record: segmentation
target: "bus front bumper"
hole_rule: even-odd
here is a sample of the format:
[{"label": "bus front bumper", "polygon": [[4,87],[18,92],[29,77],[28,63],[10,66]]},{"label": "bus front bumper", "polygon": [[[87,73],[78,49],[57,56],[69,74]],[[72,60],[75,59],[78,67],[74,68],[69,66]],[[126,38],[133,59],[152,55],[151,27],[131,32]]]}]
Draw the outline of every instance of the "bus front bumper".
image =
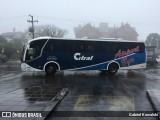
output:
[{"label": "bus front bumper", "polygon": [[43,71],[32,67],[25,63],[21,63],[21,70],[24,71]]}]

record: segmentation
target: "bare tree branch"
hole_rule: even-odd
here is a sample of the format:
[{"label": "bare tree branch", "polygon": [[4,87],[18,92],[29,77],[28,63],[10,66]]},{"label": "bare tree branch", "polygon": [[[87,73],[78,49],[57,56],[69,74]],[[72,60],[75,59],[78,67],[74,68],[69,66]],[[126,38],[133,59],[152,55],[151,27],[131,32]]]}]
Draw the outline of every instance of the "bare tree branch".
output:
[{"label": "bare tree branch", "polygon": [[59,28],[53,25],[41,25],[40,27],[39,25],[35,31],[35,33],[36,37],[45,36],[57,37],[61,38],[65,36],[67,33],[68,32],[64,29]]}]

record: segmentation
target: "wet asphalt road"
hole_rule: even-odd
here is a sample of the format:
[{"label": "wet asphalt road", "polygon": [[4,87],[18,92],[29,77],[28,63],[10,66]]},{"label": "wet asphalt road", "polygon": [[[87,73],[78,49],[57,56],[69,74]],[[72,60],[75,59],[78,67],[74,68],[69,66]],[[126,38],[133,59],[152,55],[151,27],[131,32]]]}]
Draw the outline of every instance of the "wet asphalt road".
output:
[{"label": "wet asphalt road", "polygon": [[[160,66],[152,68],[148,68],[144,70],[119,71],[115,76],[110,76],[107,74],[102,74],[98,71],[76,71],[74,72],[70,71],[60,72],[53,76],[46,76],[44,72],[32,73],[27,73],[21,72],[19,62],[11,62],[7,64],[0,64],[0,96],[20,89],[26,89],[34,86],[34,87],[38,86],[58,88],[68,88],[69,92],[65,98],[58,104],[54,111],[112,111],[154,111],[152,106],[146,94],[146,90],[159,89],[160,83]],[[53,119],[52,117],[48,117],[48,119]],[[151,118],[146,117],[148,118],[143,119],[146,119],[150,120]],[[115,119],[114,117],[109,119]],[[22,94],[26,94],[25,92]],[[24,95],[27,97],[29,96]],[[12,96],[15,97],[17,96]]]}]

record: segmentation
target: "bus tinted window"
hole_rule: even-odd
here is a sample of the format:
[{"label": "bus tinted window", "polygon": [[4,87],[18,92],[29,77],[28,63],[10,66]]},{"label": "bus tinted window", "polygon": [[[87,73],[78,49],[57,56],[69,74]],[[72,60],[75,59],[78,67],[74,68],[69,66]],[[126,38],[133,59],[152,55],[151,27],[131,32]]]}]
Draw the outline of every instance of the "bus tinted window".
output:
[{"label": "bus tinted window", "polygon": [[96,41],[87,41],[75,40],[77,41],[71,40],[57,40],[53,39],[55,40],[50,40],[46,45],[44,49],[45,52],[54,52],[52,51],[61,52],[98,52],[102,53],[107,52],[105,53],[109,52],[108,53],[112,52],[116,53],[120,50],[127,51],[128,49],[132,49],[137,47],[138,45],[139,47],[139,51],[137,52],[144,52],[144,49],[145,47],[143,43],[139,43],[125,42],[116,42],[118,41],[114,42],[106,41],[105,42],[101,41],[100,42]]},{"label": "bus tinted window", "polygon": [[144,43],[141,43],[139,44],[140,50],[139,52],[144,52],[145,48],[145,47]]},{"label": "bus tinted window", "polygon": [[77,44],[77,50],[80,52],[95,52],[95,46],[94,42],[86,41],[79,41]]},{"label": "bus tinted window", "polygon": [[110,46],[110,51],[108,52],[118,52],[118,51],[121,47],[120,48],[121,44],[120,42],[111,42],[107,44],[109,45],[107,46]]},{"label": "bus tinted window", "polygon": [[128,43],[125,45],[129,45],[130,49],[136,48],[139,47],[139,51],[136,53],[140,53],[144,52],[144,49],[145,47],[143,43],[132,43],[128,44]]},{"label": "bus tinted window", "polygon": [[65,52],[94,52],[94,44],[90,42],[84,41],[77,41],[79,40],[75,41],[70,41],[66,40],[68,41],[63,41],[63,48]]},{"label": "bus tinted window", "polygon": [[85,51],[91,52],[95,52],[95,48],[94,44],[88,44],[86,49],[88,49]]},{"label": "bus tinted window", "polygon": [[76,49],[76,47],[74,41],[70,41],[66,40],[68,41],[63,41],[63,47],[66,52],[70,52],[74,51],[73,48]]},{"label": "bus tinted window", "polygon": [[47,52],[53,52],[54,51],[54,47],[53,44],[54,46],[54,41],[53,40],[49,40],[45,47],[44,46],[44,50],[42,51]]},{"label": "bus tinted window", "polygon": [[61,40],[56,39],[58,40],[52,39],[50,39],[44,48],[44,52],[64,52],[64,47],[63,44],[64,46],[64,42],[65,41]]},{"label": "bus tinted window", "polygon": [[145,47],[143,43],[139,43],[127,42],[119,42],[118,45],[119,43],[118,49],[119,47],[119,50],[125,51],[130,50],[135,48],[139,48],[139,51],[136,52],[139,53],[144,52]]},{"label": "bus tinted window", "polygon": [[145,50],[145,44],[142,44],[141,46],[142,48],[143,53]]}]

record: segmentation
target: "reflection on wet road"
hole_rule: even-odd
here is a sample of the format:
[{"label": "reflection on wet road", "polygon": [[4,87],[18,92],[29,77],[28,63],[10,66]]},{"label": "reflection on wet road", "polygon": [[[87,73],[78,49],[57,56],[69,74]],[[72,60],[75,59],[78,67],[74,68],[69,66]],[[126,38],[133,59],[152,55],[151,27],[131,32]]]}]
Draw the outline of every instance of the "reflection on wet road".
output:
[{"label": "reflection on wet road", "polygon": [[[45,73],[22,73],[20,70],[18,63],[13,65],[15,66],[10,65],[10,67],[1,67],[0,76],[0,105],[7,106],[6,110],[10,109],[8,103],[4,104],[2,97],[7,94],[12,97],[17,99],[15,101],[21,100],[23,95],[23,101],[42,101],[40,100],[48,101],[43,99],[43,96],[47,97],[49,100],[55,92],[51,89],[67,88],[69,89],[69,93],[54,110],[57,111],[73,111],[71,110],[80,111],[89,110],[106,111],[149,111],[154,111],[148,99],[146,94],[146,90],[159,89],[160,83],[160,68],[158,67],[153,69],[149,68],[145,70],[120,71],[114,76],[110,76],[106,74],[102,74],[97,71],[91,72],[93,71],[85,71],[75,72],[67,71],[58,73],[54,76],[46,76]],[[49,89],[53,92],[49,93]],[[17,109],[13,107],[12,110]],[[23,107],[24,110],[28,108]],[[21,95],[18,97],[14,96]],[[12,104],[17,104],[13,102]],[[27,102],[23,102],[24,104]]]}]

